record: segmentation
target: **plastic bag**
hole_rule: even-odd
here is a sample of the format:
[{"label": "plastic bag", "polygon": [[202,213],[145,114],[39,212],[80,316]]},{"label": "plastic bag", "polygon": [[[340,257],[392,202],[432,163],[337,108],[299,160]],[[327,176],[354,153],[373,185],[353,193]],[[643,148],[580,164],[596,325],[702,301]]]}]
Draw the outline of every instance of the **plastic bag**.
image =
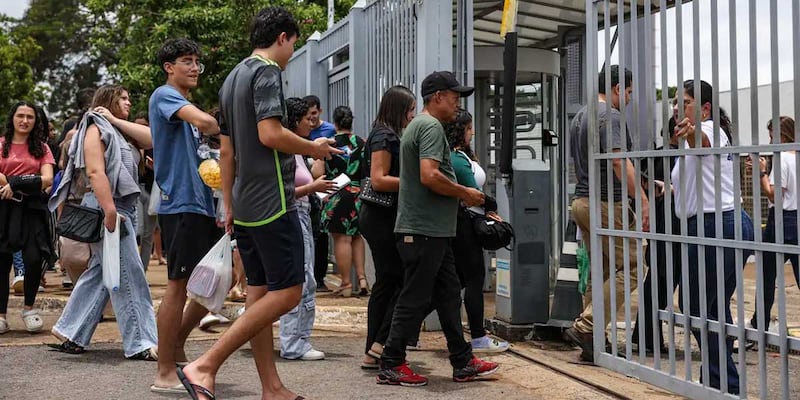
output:
[{"label": "plastic bag", "polygon": [[116,222],[116,228],[114,232],[110,232],[104,227],[102,267],[103,282],[109,292],[115,292],[119,291],[120,275],[120,230],[122,229],[119,215],[117,215]]},{"label": "plastic bag", "polygon": [[588,252],[585,244],[581,241],[577,250],[576,251],[576,255],[579,278],[578,289],[581,294],[585,294],[587,289],[590,275],[590,260]]},{"label": "plastic bag", "polygon": [[148,215],[153,216],[157,216],[159,210],[161,199],[161,192],[160,188],[154,180],[150,195],[149,202],[147,211]]},{"label": "plastic bag", "polygon": [[212,312],[220,312],[228,292],[231,286],[232,274],[232,251],[231,238],[229,234],[225,234],[200,261],[192,273],[187,283],[188,296]]}]

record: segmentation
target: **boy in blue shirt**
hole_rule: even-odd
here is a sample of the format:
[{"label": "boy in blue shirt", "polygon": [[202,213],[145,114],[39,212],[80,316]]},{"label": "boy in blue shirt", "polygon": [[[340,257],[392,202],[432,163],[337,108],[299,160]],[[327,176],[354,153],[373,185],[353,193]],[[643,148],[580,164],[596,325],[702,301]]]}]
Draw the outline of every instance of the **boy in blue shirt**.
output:
[{"label": "boy in blue shirt", "polygon": [[328,122],[324,121],[320,118],[322,112],[320,98],[314,95],[310,95],[303,98],[303,99],[309,106],[309,114],[312,129],[308,138],[313,141],[321,137],[332,138],[336,135],[336,129],[334,125]]},{"label": "boy in blue shirt", "polygon": [[215,220],[212,192],[202,181],[198,172],[200,161],[197,152],[202,135],[218,135],[220,130],[216,120],[187,100],[190,90],[196,87],[205,66],[200,62],[201,51],[198,44],[185,38],[167,40],[158,52],[158,63],[167,76],[166,84],[156,89],[150,97],[149,112],[153,143],[155,180],[162,191],[158,214],[168,260],[168,285],[157,316],[159,352],[158,371],[151,392],[185,392],[175,373],[176,362],[187,362],[183,346],[190,332],[208,312],[204,307],[193,301],[184,309],[187,295],[186,286],[193,269],[220,236]]}]

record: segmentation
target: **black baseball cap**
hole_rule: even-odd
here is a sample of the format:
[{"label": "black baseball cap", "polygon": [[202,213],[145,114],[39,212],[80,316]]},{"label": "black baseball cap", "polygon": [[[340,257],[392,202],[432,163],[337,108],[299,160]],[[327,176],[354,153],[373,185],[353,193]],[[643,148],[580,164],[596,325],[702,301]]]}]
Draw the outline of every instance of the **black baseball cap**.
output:
[{"label": "black baseball cap", "polygon": [[449,90],[459,93],[461,97],[467,97],[473,94],[475,88],[466,86],[462,86],[458,81],[453,73],[449,71],[435,71],[426,77],[421,84],[421,93],[423,97],[433,94],[438,91]]}]

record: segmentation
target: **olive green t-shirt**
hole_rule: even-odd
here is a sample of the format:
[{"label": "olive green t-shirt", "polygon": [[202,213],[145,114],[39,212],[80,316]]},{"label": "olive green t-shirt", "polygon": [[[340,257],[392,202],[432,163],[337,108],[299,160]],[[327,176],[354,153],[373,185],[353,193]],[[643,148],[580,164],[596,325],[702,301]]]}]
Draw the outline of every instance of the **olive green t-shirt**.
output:
[{"label": "olive green t-shirt", "polygon": [[400,147],[400,185],[398,201],[398,212],[395,227],[395,233],[421,235],[433,237],[455,237],[458,199],[437,194],[420,182],[420,159],[431,159],[439,162],[439,170],[452,181],[457,181],[452,167],[450,150],[442,124],[432,116],[425,114],[418,114],[403,132]]}]

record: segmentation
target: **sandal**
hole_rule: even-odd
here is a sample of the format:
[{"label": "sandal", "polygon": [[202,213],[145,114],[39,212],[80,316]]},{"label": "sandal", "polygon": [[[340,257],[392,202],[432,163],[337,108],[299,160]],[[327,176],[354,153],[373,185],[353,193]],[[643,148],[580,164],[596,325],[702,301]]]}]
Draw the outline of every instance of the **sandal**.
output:
[{"label": "sandal", "polygon": [[335,296],[349,297],[352,296],[352,291],[353,287],[352,284],[346,284],[348,285],[340,286],[336,289],[331,292]]},{"label": "sandal", "polygon": [[26,310],[28,311],[23,311],[22,316],[23,321],[26,327],[26,330],[30,333],[36,333],[42,330],[43,325],[43,321],[40,316],[38,310]]},{"label": "sandal", "polygon": [[84,348],[74,342],[70,341],[71,340],[67,340],[59,344],[46,344],[51,348],[57,351],[68,354],[77,355],[85,353],[86,351]]},{"label": "sandal", "polygon": [[360,286],[359,296],[368,296],[370,293],[368,282],[365,276],[360,276],[359,279],[359,288]]},{"label": "sandal", "polygon": [[150,361],[158,361],[158,356],[156,348],[151,348],[140,352],[130,357],[125,357],[129,360]]},{"label": "sandal", "polygon": [[181,367],[175,369],[181,382],[186,390],[190,395],[193,400],[198,400],[198,393],[204,395],[210,400],[216,400],[215,395],[208,390],[207,388],[191,383],[184,373]]},{"label": "sandal", "polygon": [[[372,370],[379,369],[380,365],[380,357],[375,357],[375,353],[370,350],[370,351],[365,354],[365,359],[362,359],[361,365],[361,369]],[[367,362],[367,359],[372,360]]]}]

